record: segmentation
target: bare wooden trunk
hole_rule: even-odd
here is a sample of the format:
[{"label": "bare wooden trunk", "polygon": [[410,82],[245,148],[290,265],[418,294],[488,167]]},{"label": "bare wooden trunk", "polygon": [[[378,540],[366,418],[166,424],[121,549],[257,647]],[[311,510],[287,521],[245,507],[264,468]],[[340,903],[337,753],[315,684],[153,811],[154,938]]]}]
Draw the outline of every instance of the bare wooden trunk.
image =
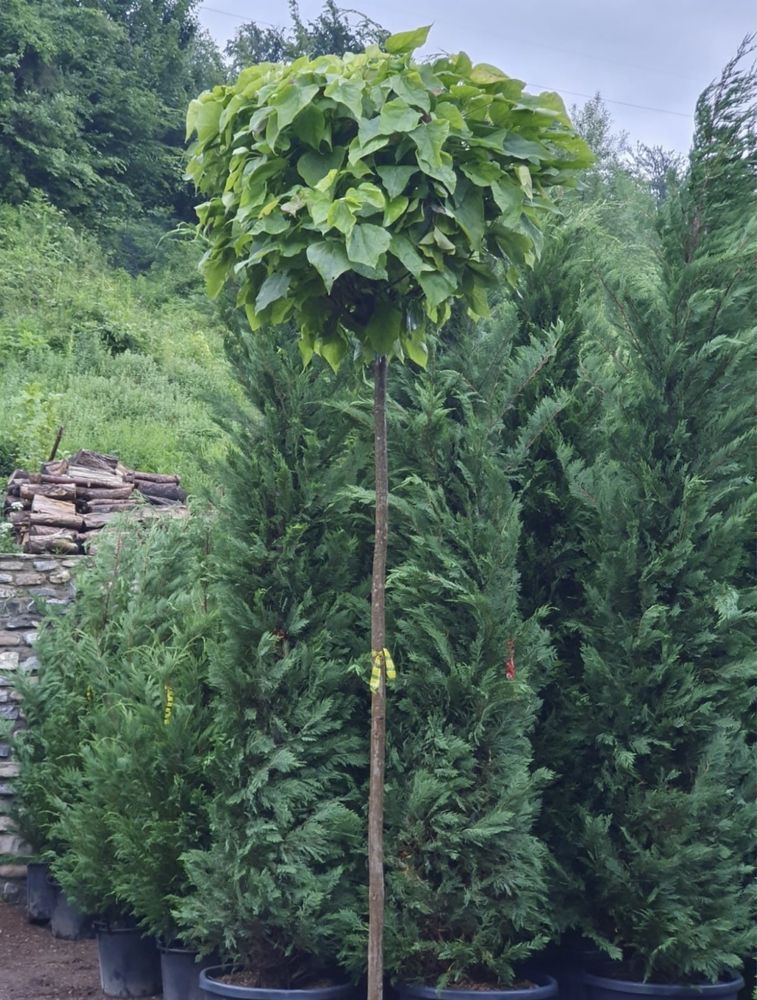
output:
[{"label": "bare wooden trunk", "polygon": [[67,472],[68,476],[78,485],[88,489],[99,488],[118,488],[123,486],[123,481],[122,477],[109,472],[92,469],[86,467],[69,464]]},{"label": "bare wooden trunk", "polygon": [[55,484],[43,483],[39,484],[29,483],[25,483],[21,485],[19,494],[22,500],[32,500],[37,495],[45,496],[58,500],[73,502],[76,497],[76,490],[75,485],[72,481],[70,484]]},{"label": "bare wooden trunk", "polygon": [[178,485],[180,480],[178,476],[136,471],[126,473],[124,478],[128,481],[140,480],[162,484],[173,484]]},{"label": "bare wooden trunk", "polygon": [[186,494],[184,490],[175,483],[163,483],[135,478],[135,485],[137,490],[147,497],[158,497],[166,499],[181,501],[186,500]]},{"label": "bare wooden trunk", "polygon": [[371,642],[372,658],[379,664],[380,676],[376,689],[372,691],[371,708],[370,773],[368,832],[369,904],[368,979],[367,1000],[383,1000],[384,864],[383,828],[386,725],[386,664],[382,653],[386,645],[385,624],[385,592],[388,525],[388,462],[386,416],[386,391],[387,359],[383,356],[376,360],[374,370],[374,447],[376,503],[371,605]]},{"label": "bare wooden trunk", "polygon": [[107,500],[111,501],[121,500],[125,500],[131,497],[134,491],[133,485],[129,484],[118,488],[106,489],[96,489],[78,488],[76,494],[78,498],[88,501],[101,500]]}]

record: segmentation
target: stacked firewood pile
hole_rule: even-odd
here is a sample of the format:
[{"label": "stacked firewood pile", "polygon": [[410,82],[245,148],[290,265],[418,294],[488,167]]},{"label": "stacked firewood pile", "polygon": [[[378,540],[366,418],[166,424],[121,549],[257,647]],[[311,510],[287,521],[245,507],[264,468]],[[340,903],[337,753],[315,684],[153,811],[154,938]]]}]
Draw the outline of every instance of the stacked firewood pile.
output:
[{"label": "stacked firewood pile", "polygon": [[13,525],[16,538],[24,551],[31,553],[52,552],[74,554],[92,550],[92,541],[97,532],[116,516],[125,512],[144,518],[159,513],[184,514],[186,495],[177,476],[129,470],[114,456],[83,450],[68,459],[45,462],[37,475],[18,469],[9,478],[3,510],[4,515]]}]

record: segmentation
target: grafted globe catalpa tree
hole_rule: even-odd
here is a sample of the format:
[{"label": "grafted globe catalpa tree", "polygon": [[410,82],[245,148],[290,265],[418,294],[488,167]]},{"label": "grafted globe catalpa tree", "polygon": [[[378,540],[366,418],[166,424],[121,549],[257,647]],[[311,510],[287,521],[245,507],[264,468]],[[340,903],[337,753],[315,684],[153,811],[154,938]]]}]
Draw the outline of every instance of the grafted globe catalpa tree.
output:
[{"label": "grafted globe catalpa tree", "polygon": [[335,370],[346,356],[373,366],[376,500],[371,622],[372,689],[368,850],[369,874],[368,1000],[381,998],[383,913],[383,802],[386,674],[393,669],[385,635],[384,600],[386,568],[388,484],[386,424],[387,363],[392,358],[426,366],[429,339],[449,318],[453,301],[461,299],[475,317],[487,314],[487,288],[503,276],[514,283],[519,267],[533,263],[541,246],[541,221],[553,208],[547,189],[573,183],[577,171],[591,163],[591,153],[572,127],[558,94],[524,94],[524,84],[487,64],[474,65],[465,53],[417,63],[412,52],[426,42],[428,27],[394,35],[361,54],[298,59],[290,64],[258,64],[242,71],[234,85],[215,87],[191,103],[188,113],[188,136],[196,135],[188,172],[208,200],[198,207],[199,232],[209,245],[202,264],[211,296],[232,277],[253,331],[286,323],[296,329],[304,362],[320,354]]}]

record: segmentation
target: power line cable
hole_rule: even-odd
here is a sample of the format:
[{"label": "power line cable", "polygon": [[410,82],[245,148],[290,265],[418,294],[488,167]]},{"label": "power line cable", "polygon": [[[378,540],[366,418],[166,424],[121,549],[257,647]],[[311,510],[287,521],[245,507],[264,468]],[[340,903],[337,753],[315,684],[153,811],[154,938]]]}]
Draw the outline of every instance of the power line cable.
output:
[{"label": "power line cable", "polygon": [[[657,113],[666,114],[689,119],[693,119],[693,115],[686,113],[669,109],[657,108],[609,98],[602,96],[602,102]],[[549,87],[531,81],[530,85],[548,90],[558,91],[571,96],[582,97],[586,99],[592,99],[595,95],[572,91],[558,87]],[[200,4],[199,9],[227,16],[246,22],[250,19],[245,16],[206,5]],[[255,23],[276,29],[281,27],[255,18]],[[565,53],[572,54],[567,50],[546,45],[540,46]],[[613,61],[618,65],[632,66],[631,68],[642,69],[640,67]],[[600,57],[581,56],[584,58],[594,58],[603,61],[612,61],[614,60],[605,60]],[[541,43],[526,43],[538,45]],[[677,77],[681,79],[687,78]]]},{"label": "power line cable", "polygon": [[530,86],[539,87],[546,90],[551,90],[572,96],[582,97],[588,99],[593,99],[598,93],[603,103],[615,104],[623,106],[648,111],[672,115],[689,119],[693,119],[693,115],[683,112],[640,105],[634,103],[607,98],[598,91],[593,95],[580,92],[575,92],[559,87],[546,87],[545,85],[530,81]]}]

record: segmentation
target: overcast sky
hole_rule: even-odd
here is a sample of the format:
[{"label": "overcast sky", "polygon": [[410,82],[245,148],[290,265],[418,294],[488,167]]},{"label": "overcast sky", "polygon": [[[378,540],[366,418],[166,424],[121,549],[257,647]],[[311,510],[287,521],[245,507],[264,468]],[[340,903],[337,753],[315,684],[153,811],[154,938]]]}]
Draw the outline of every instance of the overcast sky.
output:
[{"label": "overcast sky", "polygon": [[[426,53],[464,50],[476,61],[493,63],[512,76],[525,80],[530,91],[559,90],[569,107],[600,91],[613,115],[618,130],[626,130],[632,143],[638,141],[686,152],[690,144],[696,98],[735,52],[743,36],[757,29],[757,0],[471,0],[336,0],[341,8],[355,7],[394,32],[433,23]],[[287,0],[203,0],[198,10],[199,20],[222,46],[245,20],[278,25],[289,24]],[[322,0],[299,0],[305,21],[320,13]]]}]

